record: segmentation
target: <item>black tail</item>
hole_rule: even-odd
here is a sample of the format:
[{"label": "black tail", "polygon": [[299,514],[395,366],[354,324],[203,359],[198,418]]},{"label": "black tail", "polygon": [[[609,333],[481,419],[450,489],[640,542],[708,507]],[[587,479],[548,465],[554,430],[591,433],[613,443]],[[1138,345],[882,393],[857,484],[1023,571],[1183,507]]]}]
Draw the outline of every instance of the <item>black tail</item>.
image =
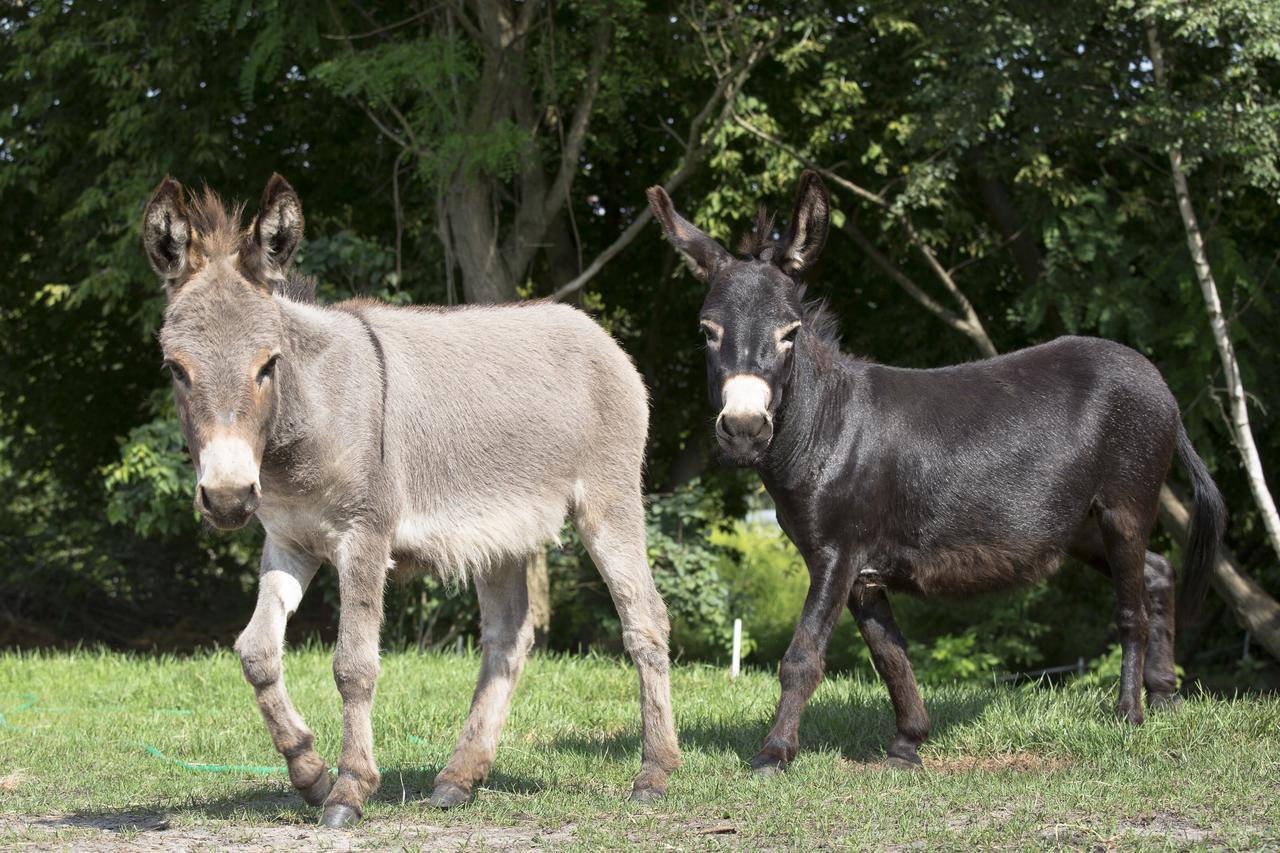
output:
[{"label": "black tail", "polygon": [[1226,511],[1221,495],[1204,463],[1193,447],[1183,426],[1179,423],[1177,453],[1192,481],[1193,489],[1192,507],[1190,511],[1188,535],[1184,555],[1184,575],[1177,607],[1177,624],[1181,627],[1191,626],[1198,620],[1200,609],[1206,594],[1226,522]]}]

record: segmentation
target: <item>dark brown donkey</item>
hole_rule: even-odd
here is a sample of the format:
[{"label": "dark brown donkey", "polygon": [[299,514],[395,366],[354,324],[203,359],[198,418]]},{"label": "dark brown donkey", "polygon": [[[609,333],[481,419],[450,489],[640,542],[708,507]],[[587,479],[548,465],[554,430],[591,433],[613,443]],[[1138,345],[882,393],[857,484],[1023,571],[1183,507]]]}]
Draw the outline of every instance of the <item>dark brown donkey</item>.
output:
[{"label": "dark brown donkey", "polygon": [[780,667],[782,694],[774,726],[751,766],[765,773],[784,768],[797,754],[799,715],[822,677],[824,654],[841,609],[850,607],[891,696],[898,732],[887,751],[890,765],[914,767],[930,726],[885,589],[929,596],[964,596],[1026,584],[1055,571],[1065,554],[1074,554],[1112,578],[1118,601],[1116,616],[1123,652],[1118,713],[1134,725],[1142,723],[1141,683],[1152,708],[1175,702],[1173,569],[1164,558],[1146,550],[1160,489],[1176,452],[1192,478],[1195,502],[1181,599],[1186,617],[1202,600],[1225,515],[1220,495],[1184,432],[1177,404],[1155,367],[1133,350],[1106,340],[1071,337],[988,360],[927,371],[878,365],[841,354],[833,320],[820,303],[804,302],[803,273],[816,261],[827,235],[829,200],[817,174],[802,174],[790,227],[777,242],[764,221],[736,258],[680,215],[660,186],[648,190],[650,206],[669,239],[709,289],[700,318],[706,341],[708,383],[718,443],[731,463],[755,467],[776,504],[779,521],[807,562],[811,583],[799,625]]},{"label": "dark brown donkey", "polygon": [[[304,228],[300,202],[284,179],[274,175],[247,230],[209,192],[188,206],[182,188],[170,178],[159,184],[146,210],[142,229],[148,255],[169,296],[161,338],[185,438],[196,465],[195,507],[219,528],[241,527],[256,513],[266,532],[256,610],[235,646],[275,745],[287,760],[292,782],[312,805],[324,804],[324,824],[337,827],[358,819],[364,801],[380,784],[373,753],[371,711],[378,668],[384,582],[389,570],[425,570],[475,582],[481,614],[483,660],[471,710],[451,759],[436,778],[429,804],[446,807],[463,803],[490,768],[521,669],[533,640],[524,566],[529,553],[555,537],[570,515],[615,600],[627,649],[639,670],[644,753],[631,798],[644,801],[662,794],[679,758],[669,699],[668,617],[647,565],[641,476],[648,412],[645,387],[630,360],[597,322],[567,306],[543,303],[452,309],[410,309],[369,302],[313,305],[312,289],[288,267]],[[341,605],[333,671],[343,703],[343,739],[334,782],[284,687],[282,660],[285,626],[322,561],[337,568]]]}]

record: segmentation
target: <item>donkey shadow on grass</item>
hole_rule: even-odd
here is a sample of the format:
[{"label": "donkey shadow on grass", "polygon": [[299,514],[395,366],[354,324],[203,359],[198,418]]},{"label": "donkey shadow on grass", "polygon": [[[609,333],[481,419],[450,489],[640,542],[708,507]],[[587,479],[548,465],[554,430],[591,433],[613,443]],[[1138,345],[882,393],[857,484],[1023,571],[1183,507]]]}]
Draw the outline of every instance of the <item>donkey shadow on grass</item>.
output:
[{"label": "donkey shadow on grass", "polygon": [[[800,729],[801,751],[797,761],[803,761],[806,753],[837,751],[844,759],[862,764],[876,764],[885,761],[885,748],[895,734],[894,715],[887,696],[868,698],[820,693],[806,706]],[[736,713],[734,707],[726,707],[724,714],[716,719],[678,724],[681,748],[686,752],[721,753],[727,751],[740,756],[744,774],[748,772],[747,763],[765,738],[772,720],[772,711],[761,713]],[[954,727],[964,725],[978,718],[997,697],[983,693],[932,697],[929,703],[932,725],[931,737],[938,738]],[[562,737],[551,742],[550,748],[626,761],[638,754],[641,748],[639,733],[629,730],[604,739],[576,736]]]}]

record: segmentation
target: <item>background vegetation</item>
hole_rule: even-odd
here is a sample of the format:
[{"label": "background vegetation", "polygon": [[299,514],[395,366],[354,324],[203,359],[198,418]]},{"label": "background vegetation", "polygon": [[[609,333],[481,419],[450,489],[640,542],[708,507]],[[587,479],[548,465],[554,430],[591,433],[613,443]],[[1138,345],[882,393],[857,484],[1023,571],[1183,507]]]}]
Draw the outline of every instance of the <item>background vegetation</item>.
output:
[{"label": "background vegetation", "polygon": [[[1244,569],[1275,596],[1280,573],[1230,439],[1222,374],[1176,207],[1165,150],[1180,145],[1238,353],[1264,468],[1280,477],[1280,431],[1273,429],[1280,372],[1276,285],[1280,144],[1280,10],[1264,0],[1187,4],[1138,0],[806,3],[766,11],[757,4],[292,0],[34,2],[0,12],[0,341],[0,644],[18,646],[100,643],[139,649],[183,649],[231,641],[250,613],[259,532],[226,537],[203,530],[190,509],[190,473],[154,342],[163,299],[140,251],[139,217],[150,188],[165,174],[252,199],[273,170],[286,175],[302,195],[309,231],[300,262],[328,301],[358,294],[401,302],[440,303],[555,295],[593,312],[631,353],[652,390],[650,551],[683,658],[722,659],[734,616],[745,618],[752,660],[768,665],[784,650],[808,577],[774,527],[741,519],[764,508],[756,482],[713,461],[696,317],[702,293],[647,221],[642,189],[663,180],[685,212],[726,242],[748,226],[758,202],[784,208],[803,163],[835,175],[836,227],[811,291],[839,309],[848,349],[888,363],[930,367],[1033,344],[1067,332],[1115,337],[1147,354],[1169,378],[1194,442],[1217,476],[1232,514],[1228,542]],[[1110,637],[1111,594],[1104,579],[1072,568],[1030,591],[966,605],[901,601],[901,619],[925,677],[961,679],[1103,657]],[[617,649],[618,627],[603,586],[570,531],[550,560],[553,650]],[[476,635],[471,599],[421,580],[389,591],[386,645],[429,647]],[[1228,609],[1214,602],[1200,631],[1183,638],[1187,672],[1222,685],[1275,683]],[[323,575],[291,628],[295,637],[332,635],[336,584]],[[833,667],[866,667],[861,643],[846,623],[832,652]],[[1160,34],[1169,79],[1156,86],[1146,26]],[[473,246],[498,246],[499,267],[479,268]]]}]

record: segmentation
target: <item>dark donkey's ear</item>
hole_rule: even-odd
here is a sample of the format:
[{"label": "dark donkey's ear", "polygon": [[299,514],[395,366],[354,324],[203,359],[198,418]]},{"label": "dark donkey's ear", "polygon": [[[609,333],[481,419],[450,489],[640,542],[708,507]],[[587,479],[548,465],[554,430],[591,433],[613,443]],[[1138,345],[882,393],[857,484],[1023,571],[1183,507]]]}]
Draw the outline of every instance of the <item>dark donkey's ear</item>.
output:
[{"label": "dark donkey's ear", "polygon": [[709,280],[717,267],[730,257],[728,252],[713,239],[677,213],[669,196],[661,186],[654,186],[645,191],[652,211],[668,239],[680,253],[696,277],[705,282]]},{"label": "dark donkey's ear", "polygon": [[167,175],[154,190],[144,212],[143,223],[143,240],[146,253],[153,268],[167,286],[172,287],[189,272],[192,266],[193,242],[195,233],[189,221],[181,184]]},{"label": "dark donkey's ear", "polygon": [[256,265],[265,274],[283,275],[303,236],[304,221],[299,197],[290,184],[279,173],[273,173],[263,193],[259,211],[250,228],[251,248],[256,255]]},{"label": "dark donkey's ear", "polygon": [[805,170],[800,177],[791,222],[781,240],[782,251],[775,256],[779,266],[787,273],[797,275],[812,267],[821,252],[828,234],[830,214],[830,205],[828,192],[820,176],[812,170]]}]

